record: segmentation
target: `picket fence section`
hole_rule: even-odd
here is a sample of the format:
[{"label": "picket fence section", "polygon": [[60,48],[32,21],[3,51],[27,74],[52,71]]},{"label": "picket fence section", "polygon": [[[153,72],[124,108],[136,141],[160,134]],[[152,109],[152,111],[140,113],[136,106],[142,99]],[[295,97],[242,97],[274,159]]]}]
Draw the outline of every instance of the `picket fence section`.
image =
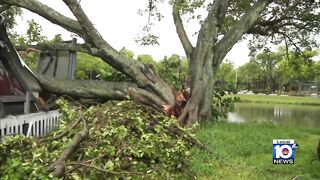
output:
[{"label": "picket fence section", "polygon": [[55,111],[41,112],[28,114],[15,116],[10,116],[0,119],[0,142],[2,141],[5,136],[14,135],[24,135],[28,137],[31,136],[39,137],[44,136],[58,127],[59,119],[60,114],[59,114],[58,110],[53,110]]}]

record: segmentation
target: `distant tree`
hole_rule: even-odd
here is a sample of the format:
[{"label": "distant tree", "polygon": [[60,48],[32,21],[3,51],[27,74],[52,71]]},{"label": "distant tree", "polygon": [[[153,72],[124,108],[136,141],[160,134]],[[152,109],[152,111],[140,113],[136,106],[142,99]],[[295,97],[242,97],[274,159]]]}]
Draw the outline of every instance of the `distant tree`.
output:
[{"label": "distant tree", "polygon": [[283,85],[289,85],[288,89],[289,91],[293,90],[293,86],[295,86],[297,91],[301,92],[301,83],[303,82],[314,81],[316,77],[317,67],[317,63],[311,59],[319,53],[316,51],[307,51],[307,50],[299,54],[298,53],[290,51],[285,56],[284,54],[282,60],[278,63],[281,80]]},{"label": "distant tree", "polygon": [[134,57],[134,53],[133,52],[129,50],[124,47],[119,51],[120,54],[128,58],[132,58],[131,59]]},{"label": "distant tree", "polygon": [[261,82],[263,75],[263,73],[259,70],[259,66],[255,61],[251,59],[248,63],[246,63],[238,68],[237,70],[238,74],[238,82],[241,86],[245,86],[241,88],[252,91],[254,90],[258,90],[260,91],[262,87],[261,86]]},{"label": "distant tree", "polygon": [[63,41],[62,36],[61,34],[56,34],[52,40],[50,40],[50,43],[56,44],[57,43],[61,43]]},{"label": "distant tree", "polygon": [[217,73],[215,77],[216,83],[217,85],[221,85],[221,88],[230,90],[233,89],[234,89],[235,85],[236,71],[235,73],[234,65],[228,61],[227,61],[223,63],[222,62]]},{"label": "distant tree", "polygon": [[161,78],[168,83],[178,90],[180,90],[184,88],[186,88],[187,78],[188,67],[188,63],[186,59],[182,59],[179,55],[173,55],[167,59],[166,55],[163,60],[161,60],[158,64],[158,71]]},{"label": "distant tree", "polygon": [[143,63],[146,64],[152,65],[153,67],[157,69],[158,63],[154,60],[152,56],[147,54],[141,54],[143,55],[138,55],[137,59],[138,61]]},{"label": "distant tree", "polygon": [[103,62],[100,58],[95,57],[85,53],[78,53],[77,55],[76,74],[76,78],[80,80],[92,79],[96,79],[108,81],[129,81],[129,79],[120,72],[116,70],[107,64]]},{"label": "distant tree", "polygon": [[276,52],[273,52],[265,51],[255,56],[257,57],[253,59],[257,64],[259,67],[259,69],[266,80],[266,84],[267,88],[270,93],[275,91],[277,87],[277,83],[279,75],[278,74],[278,62],[282,59],[282,55]]}]

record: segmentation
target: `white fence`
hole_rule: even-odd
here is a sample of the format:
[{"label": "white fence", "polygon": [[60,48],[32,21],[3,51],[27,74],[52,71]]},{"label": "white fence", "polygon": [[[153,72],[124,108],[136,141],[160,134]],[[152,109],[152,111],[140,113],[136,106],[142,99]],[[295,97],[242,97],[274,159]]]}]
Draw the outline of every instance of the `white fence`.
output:
[{"label": "white fence", "polygon": [[60,115],[59,114],[58,109],[54,111],[43,112],[21,115],[15,116],[11,116],[1,119],[0,120],[0,143],[4,137],[4,136],[13,135],[17,135],[19,134],[27,136],[27,137],[32,136],[40,137],[45,135],[53,130],[58,127],[58,119]]}]

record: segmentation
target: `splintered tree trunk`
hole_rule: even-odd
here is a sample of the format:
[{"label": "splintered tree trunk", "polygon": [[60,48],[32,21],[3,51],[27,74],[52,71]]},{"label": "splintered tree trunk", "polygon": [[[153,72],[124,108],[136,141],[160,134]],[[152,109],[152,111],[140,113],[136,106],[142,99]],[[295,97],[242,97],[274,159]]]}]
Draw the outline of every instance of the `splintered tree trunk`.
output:
[{"label": "splintered tree trunk", "polygon": [[[206,120],[210,120],[212,117],[212,108],[214,81],[214,68],[217,68],[217,65],[213,66],[214,53],[209,47],[210,50],[205,49],[203,52],[201,49],[195,51],[191,58],[190,63],[190,67],[189,71],[191,80],[190,85],[191,83],[191,97],[188,102],[182,114],[179,119],[181,123],[188,127],[197,122],[201,122]],[[215,62],[219,61],[214,61]]]}]

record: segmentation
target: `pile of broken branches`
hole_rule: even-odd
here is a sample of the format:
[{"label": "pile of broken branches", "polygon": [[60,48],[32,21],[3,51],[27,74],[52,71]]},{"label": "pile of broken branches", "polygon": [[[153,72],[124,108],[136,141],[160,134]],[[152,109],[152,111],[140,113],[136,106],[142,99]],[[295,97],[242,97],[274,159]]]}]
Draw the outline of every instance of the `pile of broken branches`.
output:
[{"label": "pile of broken branches", "polygon": [[[190,159],[190,151],[193,145],[203,149],[205,147],[191,134],[192,129],[183,129],[179,127],[175,118],[171,118],[158,113],[147,107],[128,101],[122,102],[115,106],[105,104],[91,107],[87,109],[80,107],[70,107],[66,101],[60,101],[62,116],[59,129],[48,136],[44,138],[40,139],[17,137],[7,140],[4,144],[0,145],[0,163],[5,166],[0,167],[0,177],[14,172],[12,162],[13,160],[20,167],[21,177],[37,177],[50,178],[55,177],[71,179],[84,178],[107,178],[111,177],[120,178],[136,177],[143,178],[156,178],[160,175],[165,178],[180,177],[192,175],[188,169],[188,163]],[[10,175],[19,179],[19,173],[15,173]]]}]

